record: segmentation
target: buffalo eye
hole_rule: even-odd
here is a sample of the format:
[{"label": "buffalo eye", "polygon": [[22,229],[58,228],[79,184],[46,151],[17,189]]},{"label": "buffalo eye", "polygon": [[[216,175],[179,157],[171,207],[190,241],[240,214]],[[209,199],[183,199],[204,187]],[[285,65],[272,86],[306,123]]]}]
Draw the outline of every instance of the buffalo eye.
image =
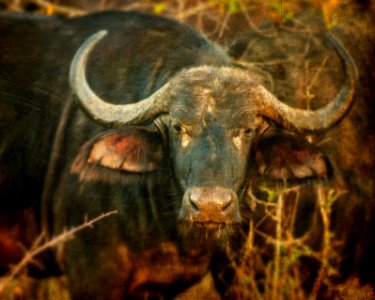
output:
[{"label": "buffalo eye", "polygon": [[250,136],[252,135],[253,131],[253,129],[252,128],[248,128],[243,131],[245,136],[251,137]]},{"label": "buffalo eye", "polygon": [[246,139],[250,139],[254,137],[256,130],[255,128],[250,127],[248,128],[243,128],[242,131],[242,136]]},{"label": "buffalo eye", "polygon": [[182,126],[179,124],[174,124],[173,127],[174,131],[178,134],[182,132]]}]

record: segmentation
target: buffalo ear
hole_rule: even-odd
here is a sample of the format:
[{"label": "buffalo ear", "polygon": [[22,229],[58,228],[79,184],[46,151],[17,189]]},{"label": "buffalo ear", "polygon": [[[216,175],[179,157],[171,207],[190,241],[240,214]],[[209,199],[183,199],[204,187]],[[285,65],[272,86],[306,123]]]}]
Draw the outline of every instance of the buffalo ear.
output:
[{"label": "buffalo ear", "polygon": [[327,158],[319,148],[309,143],[304,138],[284,134],[280,135],[271,136],[260,140],[255,155],[255,165],[258,174],[272,180],[288,181],[308,179],[326,178],[330,176],[331,167]]},{"label": "buffalo ear", "polygon": [[163,145],[161,135],[147,127],[129,127],[104,133],[96,137],[84,145],[77,156],[71,168],[72,173],[76,173],[80,174],[81,179],[93,179],[93,177],[98,177],[100,172],[110,171],[140,174],[154,172],[163,157]]}]

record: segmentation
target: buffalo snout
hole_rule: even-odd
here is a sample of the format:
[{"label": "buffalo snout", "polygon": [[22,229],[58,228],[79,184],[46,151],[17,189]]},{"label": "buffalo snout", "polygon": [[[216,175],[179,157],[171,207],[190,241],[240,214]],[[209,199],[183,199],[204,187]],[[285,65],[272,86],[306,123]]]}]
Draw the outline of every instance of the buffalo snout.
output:
[{"label": "buffalo snout", "polygon": [[196,187],[187,189],[184,195],[180,217],[184,220],[194,225],[211,229],[215,229],[227,225],[231,225],[239,221],[240,218],[238,204],[238,199],[236,193],[231,189],[220,187]]}]

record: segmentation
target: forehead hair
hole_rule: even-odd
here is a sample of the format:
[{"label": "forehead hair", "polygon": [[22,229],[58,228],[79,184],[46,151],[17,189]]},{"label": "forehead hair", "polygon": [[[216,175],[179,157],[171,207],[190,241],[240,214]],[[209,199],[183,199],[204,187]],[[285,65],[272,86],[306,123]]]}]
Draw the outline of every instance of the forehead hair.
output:
[{"label": "forehead hair", "polygon": [[182,71],[177,78],[174,90],[174,99],[171,111],[172,117],[194,123],[199,122],[203,116],[208,114],[219,117],[229,116],[231,118],[247,118],[252,110],[249,104],[249,98],[251,94],[259,85],[259,81],[252,79],[248,73],[238,69],[227,67],[221,67],[203,66]]},{"label": "forehead hair", "polygon": [[213,96],[217,96],[233,92],[245,94],[250,89],[260,84],[260,80],[257,80],[255,76],[253,76],[245,71],[231,67],[224,67],[202,66],[181,71],[177,76],[176,79],[177,88],[180,88],[180,91],[193,90],[195,94],[206,93],[210,91]]}]

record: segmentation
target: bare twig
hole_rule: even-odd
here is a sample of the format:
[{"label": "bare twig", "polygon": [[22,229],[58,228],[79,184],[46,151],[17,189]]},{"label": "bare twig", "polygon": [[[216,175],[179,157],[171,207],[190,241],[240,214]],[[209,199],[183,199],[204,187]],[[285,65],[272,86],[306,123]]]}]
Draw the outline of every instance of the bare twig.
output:
[{"label": "bare twig", "polygon": [[312,89],[317,85],[318,79],[320,75],[324,69],[328,60],[328,56],[325,56],[322,61],[321,63],[314,73],[311,80],[309,85],[306,88],[306,94],[308,99],[307,108],[310,109],[311,109],[311,102],[315,97],[316,96],[312,93]]},{"label": "bare twig", "polygon": [[279,299],[279,289],[280,285],[279,280],[280,280],[281,260],[281,253],[282,231],[282,217],[284,202],[284,194],[280,193],[277,203],[276,218],[277,219],[276,226],[276,230],[275,234],[276,236],[274,253],[273,262],[274,264],[272,282],[272,299]]},{"label": "bare twig", "polygon": [[53,12],[57,12],[63,14],[63,15],[74,16],[82,15],[88,13],[88,11],[82,9],[76,8],[69,6],[67,6],[55,4],[45,0],[33,0],[33,2],[43,8],[47,9],[47,10],[52,8]]},{"label": "bare twig", "polygon": [[321,251],[321,259],[320,257],[321,266],[318,272],[317,279],[315,280],[313,288],[309,299],[316,299],[319,291],[324,281],[324,279],[329,277],[329,271],[331,263],[330,258],[333,256],[332,251],[332,245],[331,233],[330,229],[331,225],[330,220],[332,211],[331,211],[333,203],[346,192],[343,191],[336,193],[332,190],[326,193],[322,185],[318,185],[318,197],[317,197],[320,215],[321,215],[323,227],[323,247]]},{"label": "bare twig", "polygon": [[251,288],[252,291],[255,297],[255,299],[261,299],[261,292],[260,292],[255,279],[256,278],[255,269],[255,252],[256,250],[254,246],[254,233],[255,235],[254,225],[253,221],[250,221],[250,229],[248,237],[245,244],[247,257],[245,256],[242,262],[242,269],[245,269],[244,263],[248,261],[249,261],[249,281]]},{"label": "bare twig", "polygon": [[136,10],[145,11],[151,11],[153,7],[152,2],[147,2],[143,1],[139,2],[135,1],[137,2],[130,3],[119,7],[120,10],[127,11],[132,11]]},{"label": "bare twig", "polygon": [[204,11],[208,10],[218,4],[213,1],[208,1],[210,2],[204,2],[197,5],[183,12],[179,13],[175,16],[175,18],[182,21],[187,19],[189,17],[196,15],[201,12]]},{"label": "bare twig", "polygon": [[40,245],[42,240],[44,236],[44,232],[35,240],[32,246],[25,254],[21,261],[16,265],[12,269],[9,275],[5,276],[5,278],[0,284],[0,295],[3,293],[6,287],[24,267],[28,264],[39,254],[48,249],[56,246],[67,241],[67,240],[73,238],[74,234],[86,228],[91,227],[96,223],[101,220],[110,216],[117,213],[117,211],[110,211],[99,216],[89,221],[86,221],[82,224],[69,230],[64,232],[52,239]]},{"label": "bare twig", "polygon": [[229,11],[225,13],[224,19],[221,23],[218,35],[219,40],[221,37],[222,39],[223,33],[224,35],[225,30],[228,30],[228,21],[230,16],[230,12]]},{"label": "bare twig", "polygon": [[263,36],[263,32],[254,24],[249,15],[245,4],[243,1],[244,0],[238,0],[238,3],[240,7],[241,11],[245,18],[250,28],[256,32],[260,35]]}]

